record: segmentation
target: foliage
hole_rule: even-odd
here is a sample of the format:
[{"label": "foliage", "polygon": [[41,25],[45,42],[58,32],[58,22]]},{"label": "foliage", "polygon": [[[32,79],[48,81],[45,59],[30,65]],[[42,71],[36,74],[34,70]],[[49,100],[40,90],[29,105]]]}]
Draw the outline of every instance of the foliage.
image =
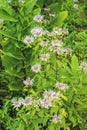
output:
[{"label": "foliage", "polygon": [[[66,0],[66,3],[64,0],[60,1],[54,0],[21,0],[17,1],[11,0],[0,0],[0,56],[1,60],[0,65],[1,65],[0,82],[1,86],[0,87],[0,129],[3,130],[52,130],[74,130],[74,128],[81,130],[87,130],[86,120],[87,121],[87,64],[86,60],[87,44],[86,35],[87,30],[84,29],[86,22],[86,14],[82,12],[85,11],[85,2],[83,1],[84,5],[81,7],[82,2],[77,1],[76,4],[80,6],[74,6],[74,1]],[[82,18],[77,16],[82,16]]]}]

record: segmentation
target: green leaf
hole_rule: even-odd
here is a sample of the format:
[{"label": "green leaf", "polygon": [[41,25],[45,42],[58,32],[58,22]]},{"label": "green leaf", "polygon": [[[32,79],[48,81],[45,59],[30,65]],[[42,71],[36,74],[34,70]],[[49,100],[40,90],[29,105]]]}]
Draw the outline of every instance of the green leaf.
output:
[{"label": "green leaf", "polygon": [[0,9],[0,17],[4,20],[13,21],[11,22],[16,22],[18,21],[11,16],[5,11]]},{"label": "green leaf", "polygon": [[79,65],[78,58],[74,55],[73,54],[71,61],[71,66],[72,70],[76,70],[79,69]]},{"label": "green leaf", "polygon": [[64,21],[67,17],[68,15],[68,11],[64,11],[60,12],[54,20],[53,19],[51,23],[54,23],[53,27],[54,26],[62,27],[61,26],[63,25]]},{"label": "green leaf", "polygon": [[30,0],[26,2],[25,6],[27,10],[27,12],[31,12],[37,1],[38,0]]},{"label": "green leaf", "polygon": [[25,123],[21,122],[16,130],[24,130],[24,124]]}]

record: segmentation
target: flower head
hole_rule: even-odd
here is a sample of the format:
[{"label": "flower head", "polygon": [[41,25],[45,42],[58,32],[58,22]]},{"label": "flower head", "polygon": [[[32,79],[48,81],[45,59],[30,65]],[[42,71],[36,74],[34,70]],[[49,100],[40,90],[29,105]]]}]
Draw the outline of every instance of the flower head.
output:
[{"label": "flower head", "polygon": [[50,99],[49,98],[47,99],[42,99],[40,102],[42,107],[47,108],[47,109],[52,106],[52,103]]},{"label": "flower head", "polygon": [[87,63],[83,61],[82,61],[80,65],[80,68],[83,69],[84,73],[87,74]]},{"label": "flower head", "polygon": [[24,106],[31,105],[32,105],[33,99],[30,97],[26,97],[23,103]]},{"label": "flower head", "polygon": [[31,36],[26,36],[23,41],[24,41],[25,44],[32,44],[30,43],[34,42],[34,38]]},{"label": "flower head", "polygon": [[44,18],[44,16],[40,15],[36,15],[34,18],[35,21],[37,22],[41,22]]},{"label": "flower head", "polygon": [[12,105],[15,107],[20,107],[22,104],[21,99],[17,100],[18,99],[14,98],[12,100]]},{"label": "flower head", "polygon": [[49,8],[43,8],[44,11],[49,11],[51,9]]},{"label": "flower head", "polygon": [[48,41],[42,41],[40,44],[40,46],[44,47],[48,45]]},{"label": "flower head", "polygon": [[35,64],[31,66],[31,70],[37,73],[41,70],[41,65],[39,64]]},{"label": "flower head", "polygon": [[43,29],[39,27],[36,27],[31,30],[31,34],[35,37],[40,37],[44,34],[44,30]]},{"label": "flower head", "polygon": [[49,53],[45,53],[40,55],[40,59],[43,61],[47,61],[49,59],[50,55]]},{"label": "flower head", "polygon": [[60,123],[61,123],[61,116],[56,114],[52,117],[54,118],[52,120],[55,124]]},{"label": "flower head", "polygon": [[76,9],[78,9],[78,4],[74,4],[73,8],[74,7]]},{"label": "flower head", "polygon": [[49,16],[54,17],[55,17],[55,14],[51,14],[50,12]]},{"label": "flower head", "polygon": [[29,76],[27,79],[23,81],[24,85],[29,85],[29,86],[33,84],[33,79],[29,79],[31,78]]},{"label": "flower head", "polygon": [[54,45],[58,47],[62,46],[63,43],[62,40],[54,40],[52,43],[52,45]]},{"label": "flower head", "polygon": [[66,84],[57,82],[55,85],[55,87],[61,90],[64,90],[69,88],[70,87]]}]

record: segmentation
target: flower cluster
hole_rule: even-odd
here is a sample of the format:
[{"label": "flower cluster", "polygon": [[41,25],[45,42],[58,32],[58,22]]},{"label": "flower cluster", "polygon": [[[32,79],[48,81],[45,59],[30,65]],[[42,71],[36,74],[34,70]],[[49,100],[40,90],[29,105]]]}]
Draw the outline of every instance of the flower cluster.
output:
[{"label": "flower cluster", "polygon": [[80,65],[80,68],[84,70],[82,71],[86,72],[84,73],[87,74],[87,63],[83,61],[82,61]]},{"label": "flower cluster", "polygon": [[35,107],[40,107],[38,106],[49,109],[51,106],[52,108],[53,103],[52,105],[52,101],[55,99],[56,100],[60,100],[60,93],[58,92],[56,92],[52,90],[47,91],[45,90],[43,94],[43,98],[41,99],[32,100],[34,99],[30,97],[26,97],[25,99],[21,98],[20,97],[17,101],[17,99],[13,99],[12,102],[13,106],[16,107],[20,107],[21,105],[25,106],[29,105],[33,105]]},{"label": "flower cluster", "polygon": [[32,105],[33,99],[30,97],[26,97],[25,99],[21,98],[20,97],[17,101],[17,99],[13,99],[12,102],[13,106],[15,107],[19,107],[23,105],[25,106],[30,105]]}]

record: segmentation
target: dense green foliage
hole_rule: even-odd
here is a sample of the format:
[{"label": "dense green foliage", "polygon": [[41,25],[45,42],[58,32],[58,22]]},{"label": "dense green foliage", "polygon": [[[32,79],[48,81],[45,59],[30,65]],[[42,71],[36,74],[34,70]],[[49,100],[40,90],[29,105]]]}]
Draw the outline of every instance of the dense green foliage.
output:
[{"label": "dense green foliage", "polygon": [[0,130],[87,130],[87,67],[87,45],[86,12],[87,4],[85,0],[65,0],[29,0],[16,0],[18,1],[10,0],[0,0]]}]

